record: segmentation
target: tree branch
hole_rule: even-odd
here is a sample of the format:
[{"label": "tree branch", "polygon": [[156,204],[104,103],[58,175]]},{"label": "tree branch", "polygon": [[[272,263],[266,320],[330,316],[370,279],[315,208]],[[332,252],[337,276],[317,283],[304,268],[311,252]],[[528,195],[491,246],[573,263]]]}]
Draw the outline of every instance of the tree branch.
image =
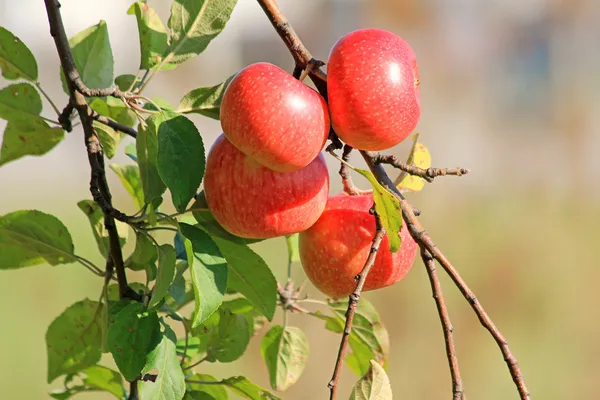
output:
[{"label": "tree branch", "polygon": [[388,164],[408,174],[420,177],[431,183],[435,177],[448,175],[453,176],[461,176],[471,172],[467,169],[461,168],[432,168],[424,169],[402,162],[394,155],[384,155],[380,153],[367,151],[365,153],[371,160],[374,164]]},{"label": "tree branch", "polygon": [[[468,300],[483,326],[489,331],[499,346],[522,400],[529,400],[530,396],[527,389],[517,360],[511,352],[505,339],[491,320],[470,289],[450,262],[435,245],[418,220],[412,207],[396,187],[381,165],[374,162],[373,157],[377,154],[361,151],[364,159],[378,181],[399,199],[402,209],[403,218],[409,229],[411,235],[419,245],[421,249],[427,250],[440,264],[450,276],[465,298]],[[257,0],[275,29],[285,43],[297,64],[305,68],[313,58],[304,46],[279,8],[275,0]],[[309,75],[322,96],[327,100],[326,75],[321,69],[314,69]],[[332,128],[330,135],[334,148],[341,148],[341,143]]]},{"label": "tree branch", "polygon": [[116,130],[124,133],[134,138],[137,138],[137,131],[130,127],[119,123],[105,116],[98,114],[95,110],[91,109],[91,117],[95,120]]},{"label": "tree branch", "polygon": [[105,217],[105,226],[109,235],[110,247],[110,257],[116,271],[120,296],[134,298],[133,291],[128,285],[123,262],[123,257],[120,245],[119,237],[114,220],[115,216],[121,217],[125,215],[112,207],[112,202],[110,191],[106,180],[103,151],[101,144],[92,124],[92,114],[84,96],[77,88],[77,82],[81,80],[75,64],[60,12],[60,4],[55,0],[45,0],[45,4],[51,33],[65,74],[70,96],[69,104],[61,115],[63,119],[68,118],[73,108],[77,111],[83,127],[85,144],[91,171],[90,190],[94,199],[104,211]]},{"label": "tree branch", "polygon": [[67,132],[71,132],[73,127],[70,119],[72,114],[74,110],[74,108],[73,104],[69,101],[69,102],[65,107],[58,117],[58,121],[61,125]]},{"label": "tree branch", "polygon": [[446,350],[449,366],[452,382],[452,386],[453,400],[467,400],[464,393],[461,375],[454,345],[453,333],[453,329],[452,325],[445,302],[440,282],[435,268],[434,260],[428,252],[421,248],[421,256],[424,264],[427,270],[432,289],[433,295],[441,322],[445,340]]},{"label": "tree branch", "polygon": [[380,218],[375,212],[373,207],[372,212],[374,215],[376,223],[376,232],[371,245],[370,253],[361,272],[355,278],[358,282],[354,291],[349,297],[348,308],[345,315],[346,319],[337,358],[334,369],[333,375],[328,385],[330,392],[330,400],[335,400],[337,393],[338,382],[349,338],[351,332],[354,315],[365,283],[368,275],[375,262],[378,250],[382,240],[385,235],[385,230],[382,226]]},{"label": "tree branch", "polygon": [[373,163],[367,152],[361,151],[362,154],[370,169],[382,185],[399,199],[402,210],[403,218],[408,228],[411,235],[419,245],[421,249],[428,251],[433,257],[444,269],[467,300],[478,317],[481,324],[487,329],[498,345],[522,400],[529,400],[530,396],[517,360],[511,351],[506,340],[479,302],[474,294],[455,268],[434,243],[415,215],[414,209],[395,186],[381,165]]}]

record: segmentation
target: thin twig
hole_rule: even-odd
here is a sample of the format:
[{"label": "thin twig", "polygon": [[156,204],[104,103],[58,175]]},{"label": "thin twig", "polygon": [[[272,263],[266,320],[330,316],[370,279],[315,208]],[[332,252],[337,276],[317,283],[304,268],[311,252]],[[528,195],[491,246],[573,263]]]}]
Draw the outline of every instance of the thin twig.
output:
[{"label": "thin twig", "polygon": [[416,166],[405,163],[401,161],[394,155],[385,155],[375,152],[365,152],[370,158],[373,163],[378,164],[388,164],[407,173],[408,174],[420,177],[424,179],[428,182],[432,182],[435,177],[448,175],[451,176],[460,176],[468,174],[470,171],[464,168],[433,168],[423,169]]},{"label": "thin twig", "polygon": [[[352,180],[351,173],[351,169],[344,163],[340,163],[340,167],[339,174],[342,180],[343,188],[344,192],[349,195],[358,195],[364,193],[355,186]],[[344,145],[342,156],[342,159],[347,162],[349,161],[350,155],[353,149],[350,145]]]},{"label": "thin twig", "polygon": [[124,133],[134,138],[138,137],[137,136],[137,131],[130,127],[119,123],[105,116],[101,115],[94,110],[91,110],[91,117],[95,120],[116,130]]},{"label": "thin twig", "polygon": [[425,250],[421,248],[421,256],[424,264],[427,270],[432,289],[433,297],[435,301],[442,327],[445,341],[446,350],[452,382],[452,386],[453,400],[466,400],[463,387],[458,361],[454,344],[453,333],[453,328],[445,302],[441,286],[435,266],[434,260],[430,254]]},{"label": "thin twig", "polygon": [[379,216],[373,212],[376,223],[376,232],[373,239],[369,255],[361,272],[355,278],[358,282],[354,291],[349,297],[348,308],[345,315],[346,319],[341,341],[336,362],[334,369],[333,375],[328,385],[330,392],[330,400],[334,400],[336,398],[338,382],[351,330],[354,316],[360,297],[363,288],[370,270],[374,264],[380,244],[385,234],[385,230],[382,226]]},{"label": "thin twig", "polygon": [[51,98],[50,97],[44,90],[41,85],[40,82],[35,82],[35,85],[42,94],[47,100],[50,104],[52,108],[53,108],[57,115],[60,115],[60,112],[58,108]]},{"label": "thin twig", "polygon": [[[373,154],[361,151],[362,155],[370,169],[374,174],[378,181],[399,199],[402,208],[403,218],[409,228],[411,235],[417,242],[421,248],[425,248],[440,264],[450,276],[463,295],[467,299],[478,316],[479,320],[495,339],[501,350],[508,368],[522,400],[531,399],[516,359],[510,350],[506,341],[477,300],[475,296],[450,262],[436,246],[423,228],[415,215],[413,208],[395,186],[381,165],[373,162]],[[308,65],[312,57],[292,28],[289,22],[282,13],[275,0],[257,0],[275,29],[286,45],[297,65],[304,66]],[[322,70],[316,69],[309,75],[320,93],[327,101],[326,75]],[[341,149],[341,143],[331,128],[330,135],[334,148]]]},{"label": "thin twig", "polygon": [[208,355],[206,356],[195,363],[188,366],[182,369],[185,371],[191,369],[207,360],[208,359]]}]

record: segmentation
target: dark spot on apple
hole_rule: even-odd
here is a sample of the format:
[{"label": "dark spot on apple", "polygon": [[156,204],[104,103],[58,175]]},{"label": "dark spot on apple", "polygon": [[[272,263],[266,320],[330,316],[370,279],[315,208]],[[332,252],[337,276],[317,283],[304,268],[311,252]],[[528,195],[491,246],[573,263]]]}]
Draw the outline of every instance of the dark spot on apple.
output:
[{"label": "dark spot on apple", "polygon": [[116,350],[117,352],[121,352],[123,350],[121,348],[117,348]]},{"label": "dark spot on apple", "polygon": [[26,143],[27,141],[27,140],[24,136],[20,135],[18,137],[20,141],[23,141],[21,142]]}]

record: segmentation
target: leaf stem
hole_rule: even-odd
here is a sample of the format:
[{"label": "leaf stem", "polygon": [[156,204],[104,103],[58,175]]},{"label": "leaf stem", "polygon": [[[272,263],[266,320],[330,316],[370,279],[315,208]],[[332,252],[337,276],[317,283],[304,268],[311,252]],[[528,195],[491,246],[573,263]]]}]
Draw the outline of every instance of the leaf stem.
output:
[{"label": "leaf stem", "polygon": [[44,91],[40,83],[41,82],[35,82],[34,84],[41,93],[48,101],[56,113],[58,115],[62,114],[61,113],[57,106],[52,100],[48,94]]},{"label": "leaf stem", "polygon": [[105,275],[103,271],[98,267],[90,261],[80,256],[76,255],[74,255],[74,256],[79,263],[84,266],[96,275],[101,277]]},{"label": "leaf stem", "polygon": [[186,367],[183,368],[184,371],[191,369],[207,360],[208,356],[208,355],[206,356],[195,363]]},{"label": "leaf stem", "polygon": [[219,381],[211,381],[193,380],[187,380],[184,382],[192,384],[212,385],[224,385],[227,383],[223,380]]}]

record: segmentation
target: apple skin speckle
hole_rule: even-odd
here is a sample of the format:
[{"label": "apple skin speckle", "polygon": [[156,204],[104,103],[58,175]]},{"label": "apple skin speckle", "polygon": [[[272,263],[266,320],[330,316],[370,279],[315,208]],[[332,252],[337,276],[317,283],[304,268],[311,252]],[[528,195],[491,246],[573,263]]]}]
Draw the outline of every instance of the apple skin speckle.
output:
[{"label": "apple skin speckle", "polygon": [[409,44],[397,35],[381,29],[361,29],[348,34],[338,41],[331,50],[327,67],[328,79],[328,93],[330,116],[333,127],[340,139],[351,146],[360,150],[377,151],[391,148],[407,138],[417,125],[420,117],[420,99],[418,66],[415,54]]},{"label": "apple skin speckle", "polygon": [[[374,217],[368,212],[373,204],[373,195],[350,196],[342,194],[329,197],[326,207],[318,221],[307,230],[299,234],[299,252],[303,267],[309,279],[321,292],[333,298],[348,297],[354,290],[356,286],[355,276],[361,272],[368,257],[376,229]],[[374,264],[367,277],[363,291],[374,290],[392,285],[403,278],[410,270],[416,257],[418,246],[404,224],[400,232],[402,243],[399,250],[392,254],[389,248],[389,240],[386,233],[379,247]]]},{"label": "apple skin speckle", "polygon": [[221,124],[224,134],[233,145],[249,157],[261,164],[275,171],[285,172],[297,170],[306,166],[316,158],[323,148],[328,136],[330,124],[328,109],[324,100],[318,93],[295,78],[290,74],[276,66],[268,63],[256,63],[245,68],[237,74],[226,89],[220,108]]},{"label": "apple skin speckle", "polygon": [[307,167],[291,172],[280,172],[274,171],[256,162],[237,149],[225,136],[221,135],[216,141],[208,155],[204,183],[205,196],[209,207],[217,221],[229,232],[240,237],[263,239],[297,233],[309,228],[319,217],[325,207],[329,190],[329,174],[324,158],[320,153]]}]

